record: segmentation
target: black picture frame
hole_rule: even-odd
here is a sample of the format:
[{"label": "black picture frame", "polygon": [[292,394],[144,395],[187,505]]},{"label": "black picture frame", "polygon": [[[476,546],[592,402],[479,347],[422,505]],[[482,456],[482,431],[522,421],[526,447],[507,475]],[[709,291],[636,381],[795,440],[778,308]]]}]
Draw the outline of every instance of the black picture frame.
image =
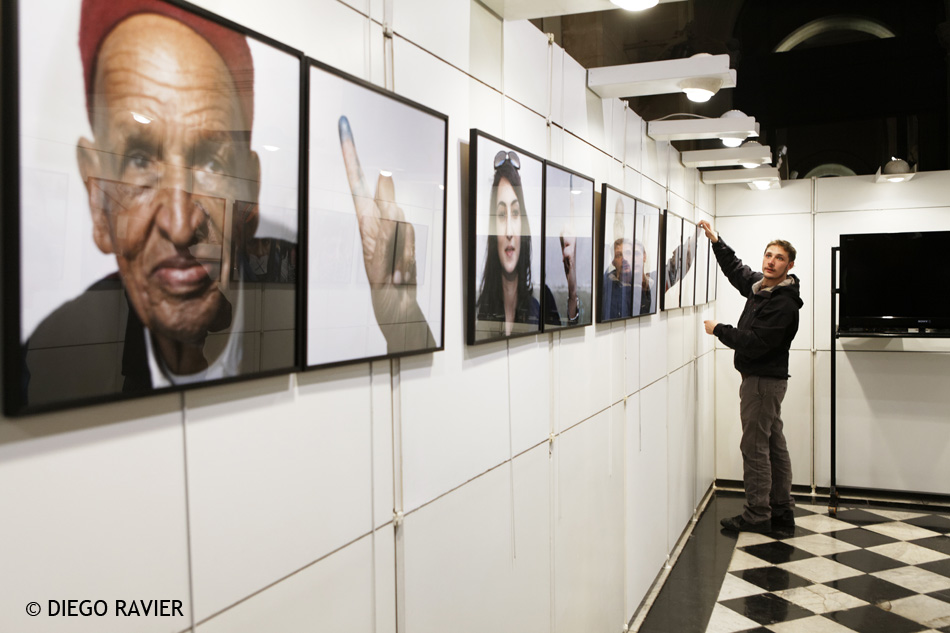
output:
[{"label": "black picture frame", "polygon": [[597,304],[598,324],[624,320],[633,317],[634,294],[631,283],[623,278],[628,274],[633,277],[633,262],[637,201],[635,197],[604,182],[602,186],[597,251],[597,277],[598,287]]},{"label": "black picture frame", "polygon": [[637,278],[637,253],[643,248],[643,269],[641,277],[641,293],[634,295],[633,317],[656,314],[659,310],[661,276],[660,267],[662,228],[663,213],[659,207],[637,198],[636,205],[634,242],[635,251],[634,278]]},{"label": "black picture frame", "polygon": [[710,242],[702,228],[698,225],[696,226],[697,264],[696,306],[707,304],[709,300],[710,274]]},{"label": "black picture frame", "polygon": [[682,307],[681,301],[682,251],[683,218],[666,210],[664,214],[663,243],[663,252],[661,260],[661,269],[663,273],[663,292],[661,296],[661,310],[666,311]]},{"label": "black picture frame", "polygon": [[[473,128],[470,132],[469,159],[468,250],[466,329],[468,345],[475,345],[541,333],[546,316],[541,307],[552,303],[543,299],[544,290],[542,264],[544,260],[543,189],[544,159],[487,133]],[[499,179],[504,172],[519,180],[510,193],[512,201],[521,190],[517,218],[507,215],[518,228],[505,242],[505,248],[511,261],[503,264],[497,247],[502,240],[493,228],[495,221],[490,210],[494,176],[500,170]],[[509,323],[501,293],[502,273],[505,265],[510,267],[509,275],[517,273],[517,281],[523,293],[518,300],[513,318]],[[504,153],[496,167],[494,159]],[[519,167],[514,167],[514,161],[519,161]],[[525,208],[521,209],[521,199]]]},{"label": "black picture frame", "polygon": [[[308,137],[310,156],[308,179],[306,293],[302,356],[306,370],[444,350],[445,318],[445,259],[448,152],[448,116],[378,86],[307,57]],[[367,245],[386,245],[385,257],[370,258]],[[391,195],[389,203],[376,204]]]},{"label": "black picture frame", "polygon": [[[545,319],[542,324],[542,331],[551,331],[588,326],[593,322],[594,281],[594,240],[595,230],[594,198],[595,186],[594,179],[551,161],[545,161],[543,175],[543,285],[552,292],[542,294],[543,301],[549,301],[553,298],[556,304],[553,311],[542,304],[542,313],[546,315],[556,312],[560,319],[559,325]],[[576,281],[577,313],[575,320],[570,319],[570,296],[564,260],[565,239],[572,239],[574,244],[574,273]]]},{"label": "black picture frame", "polygon": [[[74,0],[20,3],[11,0],[2,6],[3,84],[2,222],[4,277],[3,364],[4,414],[18,416],[288,373],[299,368],[298,325],[301,289],[293,264],[299,258],[306,154],[302,142],[303,53],[234,22],[181,0],[160,0],[128,8],[106,2],[97,20],[64,9]],[[93,72],[101,43],[111,37],[136,38],[135,27],[154,35],[157,22],[170,28],[166,18],[188,28],[191,49],[176,39],[175,49],[186,62],[211,50],[220,73],[216,88],[193,86],[184,93],[208,100],[228,94],[223,120],[184,121],[183,169],[172,155],[180,149],[162,132],[174,115],[160,106],[138,113],[128,101],[99,119],[92,114],[109,93],[98,90]],[[181,246],[159,249],[153,233],[138,230],[161,222],[141,222],[160,205],[147,206],[144,201],[170,195],[186,219],[163,239]],[[251,274],[250,256],[268,251],[279,264],[275,278]],[[79,49],[74,38],[50,39],[46,28],[50,19],[69,20],[56,28],[81,33]],[[171,358],[164,351],[169,345],[181,351]],[[158,312],[160,290],[168,310]],[[267,144],[281,149],[273,155],[262,149]],[[164,45],[159,37],[142,43]],[[44,76],[43,82],[20,80]],[[270,176],[282,173],[280,185]]]}]

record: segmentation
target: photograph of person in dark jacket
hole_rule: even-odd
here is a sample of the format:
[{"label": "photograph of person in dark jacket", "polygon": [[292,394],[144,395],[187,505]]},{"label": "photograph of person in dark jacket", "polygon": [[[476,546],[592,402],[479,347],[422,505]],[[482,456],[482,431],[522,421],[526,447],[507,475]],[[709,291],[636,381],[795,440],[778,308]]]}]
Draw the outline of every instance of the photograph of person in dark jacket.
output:
[{"label": "photograph of person in dark jacket", "polygon": [[723,519],[721,523],[727,530],[766,533],[774,528],[794,527],[794,502],[791,496],[792,472],[781,416],[781,405],[787,390],[789,348],[799,328],[799,311],[803,304],[800,294],[800,281],[791,271],[795,263],[796,249],[786,240],[773,240],[766,247],[760,272],[755,272],[742,262],[705,220],[698,223],[711,242],[718,264],[730,282],[747,300],[736,327],[709,320],[704,322],[706,333],[716,336],[722,343],[735,350],[734,366],[742,376],[740,391],[740,417],[742,428],[740,448],[743,459],[743,479],[746,498],[743,514]]}]

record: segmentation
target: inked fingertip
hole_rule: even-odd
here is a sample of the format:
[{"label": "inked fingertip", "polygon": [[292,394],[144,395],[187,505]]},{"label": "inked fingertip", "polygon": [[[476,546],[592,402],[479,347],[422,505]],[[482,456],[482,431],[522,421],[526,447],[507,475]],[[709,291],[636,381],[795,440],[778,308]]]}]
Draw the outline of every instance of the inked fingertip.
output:
[{"label": "inked fingertip", "polygon": [[341,142],[346,141],[352,141],[353,139],[351,128],[347,117],[345,115],[340,117],[338,125],[339,134]]}]

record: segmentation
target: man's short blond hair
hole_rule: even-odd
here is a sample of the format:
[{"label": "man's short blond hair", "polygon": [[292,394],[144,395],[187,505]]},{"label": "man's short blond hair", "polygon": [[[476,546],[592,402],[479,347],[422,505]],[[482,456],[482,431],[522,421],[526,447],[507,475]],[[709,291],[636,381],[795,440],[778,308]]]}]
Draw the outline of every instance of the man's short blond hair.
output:
[{"label": "man's short blond hair", "polygon": [[769,247],[776,245],[780,247],[785,250],[788,256],[790,262],[795,262],[797,252],[791,243],[785,240],[776,239],[768,243],[765,250],[767,251]]}]

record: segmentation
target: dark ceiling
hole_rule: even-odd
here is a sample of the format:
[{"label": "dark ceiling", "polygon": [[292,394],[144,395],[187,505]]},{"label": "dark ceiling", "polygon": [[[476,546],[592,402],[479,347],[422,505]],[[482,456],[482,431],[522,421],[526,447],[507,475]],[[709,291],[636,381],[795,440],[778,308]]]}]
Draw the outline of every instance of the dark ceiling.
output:
[{"label": "dark ceiling", "polygon": [[[536,22],[541,29],[554,31],[566,52],[587,68],[686,57],[696,53],[729,54],[738,77],[736,88],[722,90],[706,104],[690,103],[682,94],[629,98],[632,109],[648,121],[679,112],[717,116],[730,109],[740,109],[761,123],[761,143],[771,145],[773,156],[784,145],[788,152],[781,171],[784,179],[828,172],[828,164],[843,166],[843,173],[872,174],[892,156],[903,158],[922,171],[948,170],[948,51],[950,32],[946,21],[948,0],[858,1],[691,0],[661,4],[643,13],[612,11],[567,16]],[[808,23],[831,24],[787,51],[775,52],[781,41]],[[675,142],[680,150],[722,147],[716,141]]]}]

